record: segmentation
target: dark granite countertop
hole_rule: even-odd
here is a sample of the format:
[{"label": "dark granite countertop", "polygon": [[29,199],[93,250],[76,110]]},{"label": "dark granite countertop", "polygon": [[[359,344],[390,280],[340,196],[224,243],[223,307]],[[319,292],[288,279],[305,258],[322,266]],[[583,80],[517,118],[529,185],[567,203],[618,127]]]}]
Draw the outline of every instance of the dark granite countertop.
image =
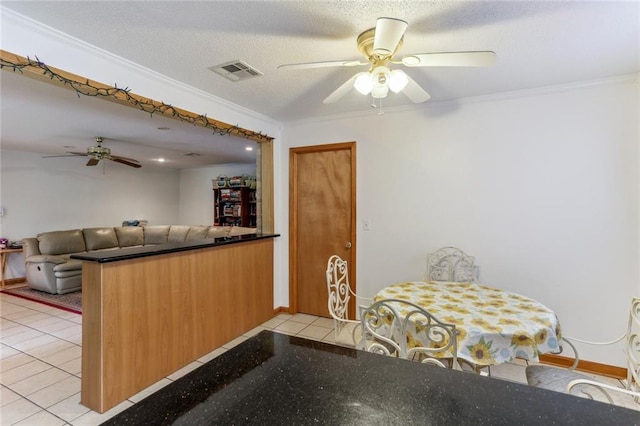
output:
[{"label": "dark granite countertop", "polygon": [[86,261],[101,263],[105,263],[144,257],[191,250],[239,243],[264,239],[279,237],[279,234],[266,234],[258,233],[227,237],[206,239],[175,243],[169,243],[139,247],[123,248],[115,250],[105,250],[88,253],[71,255],[71,258]]},{"label": "dark granite countertop", "polygon": [[264,331],[165,387],[107,421],[103,425],[235,425],[243,424],[292,425],[328,424],[335,425],[551,425],[640,425],[640,412],[560,393],[465,372],[455,371],[275,333]]}]

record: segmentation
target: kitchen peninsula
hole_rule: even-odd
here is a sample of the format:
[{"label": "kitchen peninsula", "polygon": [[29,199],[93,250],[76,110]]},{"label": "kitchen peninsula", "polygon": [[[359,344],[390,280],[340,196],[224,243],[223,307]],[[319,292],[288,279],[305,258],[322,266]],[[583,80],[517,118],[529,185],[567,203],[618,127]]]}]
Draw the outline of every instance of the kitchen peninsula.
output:
[{"label": "kitchen peninsula", "polygon": [[72,257],[83,261],[82,280],[83,295],[81,404],[101,413],[105,411],[176,370],[273,317],[273,239],[278,234],[254,234],[248,235],[79,254]]},{"label": "kitchen peninsula", "polygon": [[105,422],[102,426],[143,425],[187,425],[191,426],[248,424],[265,425],[512,425],[640,425],[640,412],[574,396],[466,372],[456,371],[267,331],[263,331],[165,387]]}]

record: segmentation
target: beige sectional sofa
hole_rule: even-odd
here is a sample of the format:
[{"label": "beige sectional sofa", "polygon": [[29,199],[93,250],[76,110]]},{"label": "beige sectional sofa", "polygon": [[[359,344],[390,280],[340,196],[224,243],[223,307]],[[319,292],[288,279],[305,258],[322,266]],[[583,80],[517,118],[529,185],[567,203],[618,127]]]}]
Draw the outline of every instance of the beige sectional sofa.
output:
[{"label": "beige sectional sofa", "polygon": [[249,234],[256,232],[256,228],[171,225],[158,225],[141,227],[132,226],[126,227],[103,227],[56,231],[40,233],[36,238],[27,238],[23,240],[26,276],[29,287],[54,294],[62,294],[80,290],[82,285],[82,261],[71,259],[70,255],[101,250],[114,250],[124,248],[136,247]]}]

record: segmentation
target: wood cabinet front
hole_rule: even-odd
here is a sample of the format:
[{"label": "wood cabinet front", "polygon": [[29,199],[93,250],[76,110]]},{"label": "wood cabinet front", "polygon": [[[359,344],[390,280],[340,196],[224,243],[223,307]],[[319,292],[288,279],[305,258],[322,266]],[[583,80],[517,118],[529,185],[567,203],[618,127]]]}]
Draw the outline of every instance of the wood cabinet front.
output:
[{"label": "wood cabinet front", "polygon": [[83,261],[83,328],[81,401],[83,405],[102,413],[173,372],[273,317],[273,238],[105,263]]}]

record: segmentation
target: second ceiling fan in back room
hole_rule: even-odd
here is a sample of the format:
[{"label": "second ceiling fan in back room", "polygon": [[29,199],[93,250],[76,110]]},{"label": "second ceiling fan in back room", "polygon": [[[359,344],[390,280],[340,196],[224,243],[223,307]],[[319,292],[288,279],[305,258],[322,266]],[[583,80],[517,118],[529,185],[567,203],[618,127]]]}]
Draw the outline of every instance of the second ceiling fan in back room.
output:
[{"label": "second ceiling fan in back room", "polygon": [[327,104],[336,102],[354,88],[363,95],[370,95],[375,99],[385,98],[390,90],[396,93],[403,92],[413,103],[420,103],[428,100],[431,96],[406,73],[399,69],[393,69],[391,65],[400,65],[408,67],[418,67],[489,66],[494,64],[496,60],[496,54],[492,51],[469,51],[408,54],[398,60],[393,57],[402,46],[404,34],[408,26],[406,21],[394,18],[382,17],[377,19],[376,27],[366,30],[357,37],[357,48],[368,60],[343,60],[305,63],[285,64],[278,67],[284,69],[302,69],[326,67],[352,67],[369,65],[369,70],[355,74],[326,98],[323,102]]},{"label": "second ceiling fan in back room", "polygon": [[45,158],[76,156],[84,156],[89,157],[89,159],[85,166],[95,166],[102,160],[109,160],[135,168],[140,168],[141,165],[138,160],[120,156],[112,155],[110,149],[102,146],[104,139],[103,137],[96,137],[95,140],[97,145],[95,146],[88,147],[86,153],[80,152],[70,152],[66,155],[45,156]]}]

